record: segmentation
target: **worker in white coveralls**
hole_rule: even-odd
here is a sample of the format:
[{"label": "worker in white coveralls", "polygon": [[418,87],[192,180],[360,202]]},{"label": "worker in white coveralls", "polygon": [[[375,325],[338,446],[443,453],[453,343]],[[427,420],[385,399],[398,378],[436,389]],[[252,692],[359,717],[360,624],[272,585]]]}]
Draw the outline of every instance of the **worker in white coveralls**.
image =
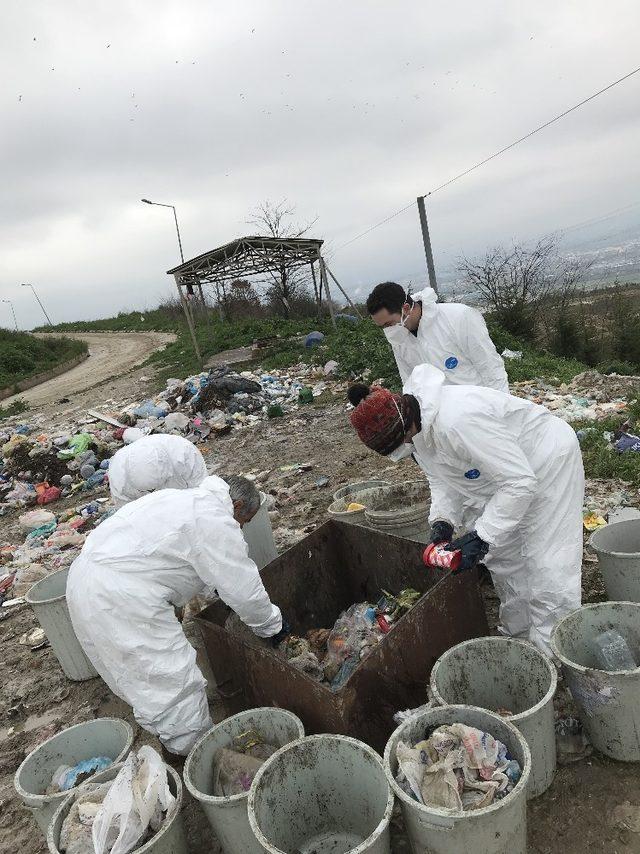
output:
[{"label": "worker in white coveralls", "polygon": [[111,459],[108,472],[110,489],[116,508],[149,493],[164,488],[180,489],[197,487],[207,476],[205,461],[200,451],[184,437],[173,435],[150,435],[141,438],[117,451]]},{"label": "worker in white coveralls", "polygon": [[214,476],[206,478],[196,489],[162,489],[123,506],[89,535],[81,552],[70,568],[66,595],[72,622],[82,649],[112,691],[132,706],[136,720],[146,730],[158,736],[168,752],[185,756],[199,737],[212,726],[205,690],[206,682],[196,664],[196,651],[186,639],[173,607],[184,605],[196,594],[211,596],[216,592],[260,638],[272,638],[275,646],[287,633],[280,611],[269,599],[256,566],[248,556],[241,528],[259,510],[260,496],[254,485],[242,477],[219,478]]},{"label": "worker in white coveralls", "polygon": [[386,282],[377,285],[367,299],[367,309],[373,322],[382,329],[392,348],[402,381],[406,382],[414,368],[421,364],[430,364],[443,372],[445,384],[482,386],[509,393],[508,381],[504,364],[489,335],[485,321],[480,312],[466,305],[454,303],[438,304],[436,292],[429,287],[411,296],[406,295],[404,290],[398,283]]},{"label": "worker in white coveralls", "polygon": [[[542,406],[483,387],[446,385],[442,372],[426,364],[415,368],[399,395],[382,388],[351,387],[348,398],[355,406],[350,418],[361,440],[369,447],[395,461],[412,454],[428,477],[431,493],[432,543],[450,543],[448,548],[462,550],[461,570],[473,567],[485,557],[500,599],[501,632],[508,635],[528,639],[550,655],[549,636],[558,620],[581,605],[582,521],[584,474],[580,449],[574,430]],[[467,532],[451,543],[456,528]]]}]

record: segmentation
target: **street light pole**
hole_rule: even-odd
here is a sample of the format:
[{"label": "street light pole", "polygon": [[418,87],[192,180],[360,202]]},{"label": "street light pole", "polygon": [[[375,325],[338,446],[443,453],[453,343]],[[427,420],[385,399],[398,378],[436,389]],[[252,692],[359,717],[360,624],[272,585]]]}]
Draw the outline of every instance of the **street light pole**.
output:
[{"label": "street light pole", "polygon": [[4,299],[0,300],[4,303],[8,303],[10,305],[15,327],[15,331],[17,332],[18,331],[18,327],[14,308],[12,301],[8,299]]},{"label": "street light pole", "polygon": [[179,247],[180,254],[182,263],[184,263],[184,257],[179,227],[176,210],[175,206],[167,204],[154,202],[147,199],[141,199],[142,202],[151,205],[161,206],[171,208],[173,212],[176,228]]},{"label": "street light pole", "polygon": [[22,286],[31,288],[37,301],[39,304],[50,326],[53,327],[52,322],[47,313],[33,285],[26,283],[22,283],[21,287]]}]

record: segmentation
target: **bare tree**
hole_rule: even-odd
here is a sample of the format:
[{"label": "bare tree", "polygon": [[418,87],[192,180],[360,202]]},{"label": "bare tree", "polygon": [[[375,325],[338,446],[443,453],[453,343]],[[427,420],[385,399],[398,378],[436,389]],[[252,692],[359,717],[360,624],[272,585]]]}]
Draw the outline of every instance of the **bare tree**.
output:
[{"label": "bare tree", "polygon": [[468,289],[478,294],[482,303],[493,312],[499,323],[513,334],[527,338],[533,337],[542,306],[557,281],[558,272],[557,263],[556,240],[552,237],[540,240],[531,249],[521,244],[508,249],[499,246],[489,251],[481,261],[463,258],[458,267]]},{"label": "bare tree", "polygon": [[[310,279],[308,267],[292,267],[283,260],[277,270],[271,272],[268,282],[267,295],[274,309],[288,319],[297,299],[302,299],[308,296]],[[284,200],[277,203],[267,200],[257,207],[248,223],[256,227],[261,234],[277,238],[299,238],[308,233],[318,219],[302,225],[294,221],[295,209]]]}]

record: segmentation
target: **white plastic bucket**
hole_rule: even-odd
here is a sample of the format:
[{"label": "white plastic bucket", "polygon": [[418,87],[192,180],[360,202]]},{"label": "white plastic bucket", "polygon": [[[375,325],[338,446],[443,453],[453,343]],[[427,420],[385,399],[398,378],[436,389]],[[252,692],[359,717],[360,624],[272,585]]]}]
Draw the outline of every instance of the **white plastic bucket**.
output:
[{"label": "white plastic bucket", "polygon": [[[162,825],[157,833],[143,845],[135,850],[135,854],[187,854],[188,850],[181,811],[182,801],[182,782],[175,770],[166,765],[170,790],[176,799],[175,809]],[[64,800],[62,804],[58,807],[52,819],[47,832],[47,843],[50,854],[61,854],[58,846],[63,823],[79,791],[77,788],[72,795]],[[101,783],[113,780],[123,765],[118,764],[92,777],[91,783]]]},{"label": "white plastic bucket", "polygon": [[556,625],[551,637],[551,648],[561,662],[566,682],[579,709],[584,727],[593,745],[603,754],[619,761],[640,761],[640,668],[610,672],[599,669],[592,647],[593,640],[605,631],[615,630],[625,638],[636,662],[640,663],[640,604],[629,602],[606,602],[583,606],[565,617]]},{"label": "white plastic bucket", "polygon": [[367,745],[354,739],[338,735],[315,735],[286,745],[270,758],[257,773],[249,794],[249,822],[262,851],[272,854],[376,854],[390,854],[389,823],[393,808],[393,799],[379,755]]},{"label": "white plastic bucket", "polygon": [[436,700],[440,705],[459,704],[477,706],[496,712],[500,709],[509,710],[514,714],[499,716],[515,725],[526,739],[531,753],[531,773],[529,778],[528,797],[534,797],[543,793],[552,783],[556,767],[556,747],[553,700],[557,686],[557,671],[551,660],[532,645],[520,640],[503,637],[484,637],[463,642],[445,652],[435,664],[431,674],[431,689]]},{"label": "white plastic bucket", "polygon": [[369,480],[351,483],[340,488],[333,493],[333,501],[345,500],[344,501],[348,499],[347,503],[352,502],[357,500],[354,496],[358,493],[368,489],[390,486],[391,485],[389,481],[378,479],[373,479]]},{"label": "white plastic bucket", "polygon": [[95,678],[98,674],[80,646],[71,621],[66,600],[66,589],[69,566],[49,575],[31,587],[24,599],[30,604],[39,622],[64,673],[70,680],[81,681]]},{"label": "white plastic bucket", "polygon": [[598,556],[599,566],[605,585],[609,599],[616,601],[640,602],[640,519],[633,519],[604,526],[591,535],[590,544]]},{"label": "white plastic bucket", "polygon": [[58,793],[45,794],[56,769],[62,765],[74,766],[81,761],[100,756],[112,758],[115,763],[121,761],[128,753],[133,742],[133,729],[127,722],[114,718],[100,718],[70,727],[46,740],[27,756],[16,771],[14,779],[15,790],[27,808],[31,810],[38,825],[45,835],[54,812],[71,793],[77,791],[79,787]]},{"label": "white plastic bucket", "polygon": [[[413,850],[417,854],[461,854],[465,852],[478,852],[482,854],[527,854],[526,816],[526,794],[531,762],[529,749],[522,735],[513,724],[486,710],[464,705],[455,705],[431,709],[407,720],[395,730],[385,748],[384,761],[385,769],[393,791],[400,801],[405,825]],[[413,799],[400,788],[395,779],[397,768],[396,748],[399,741],[412,745],[423,739],[428,728],[460,723],[488,732],[506,745],[511,756],[519,762],[522,769],[522,777],[511,792],[503,799],[483,808],[463,812],[424,805]]]},{"label": "white plastic bucket", "polygon": [[430,493],[427,480],[423,479],[375,489],[367,492],[367,500],[364,515],[366,523],[374,529],[420,543],[428,544],[430,536],[430,527],[428,521],[430,506]]},{"label": "white plastic bucket", "polygon": [[276,708],[256,708],[235,715],[215,726],[195,744],[186,761],[183,774],[186,787],[191,794],[200,804],[226,854],[260,854],[261,850],[250,827],[247,812],[248,792],[229,796],[214,796],[213,791],[213,774],[215,757],[221,749],[231,747],[234,738],[250,730],[254,730],[268,743],[281,746],[305,736],[302,722],[289,711]]},{"label": "white plastic bucket", "polygon": [[243,535],[248,546],[249,557],[255,562],[259,569],[263,568],[278,556],[273,534],[271,522],[266,506],[267,496],[264,492],[260,492],[260,508],[256,514],[242,529]]}]

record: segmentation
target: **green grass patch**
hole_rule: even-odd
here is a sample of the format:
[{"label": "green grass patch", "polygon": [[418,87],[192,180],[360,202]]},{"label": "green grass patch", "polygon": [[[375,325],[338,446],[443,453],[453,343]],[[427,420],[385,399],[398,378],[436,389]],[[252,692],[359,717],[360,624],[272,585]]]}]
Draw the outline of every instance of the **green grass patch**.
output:
[{"label": "green grass patch", "polygon": [[3,407],[0,403],[0,421],[14,415],[21,414],[29,409],[29,405],[23,398],[18,398],[8,405]]},{"label": "green grass patch", "polygon": [[85,342],[57,336],[45,339],[37,338],[28,333],[0,330],[0,388],[12,387],[21,381],[39,373],[48,371],[86,352],[88,348]]}]

